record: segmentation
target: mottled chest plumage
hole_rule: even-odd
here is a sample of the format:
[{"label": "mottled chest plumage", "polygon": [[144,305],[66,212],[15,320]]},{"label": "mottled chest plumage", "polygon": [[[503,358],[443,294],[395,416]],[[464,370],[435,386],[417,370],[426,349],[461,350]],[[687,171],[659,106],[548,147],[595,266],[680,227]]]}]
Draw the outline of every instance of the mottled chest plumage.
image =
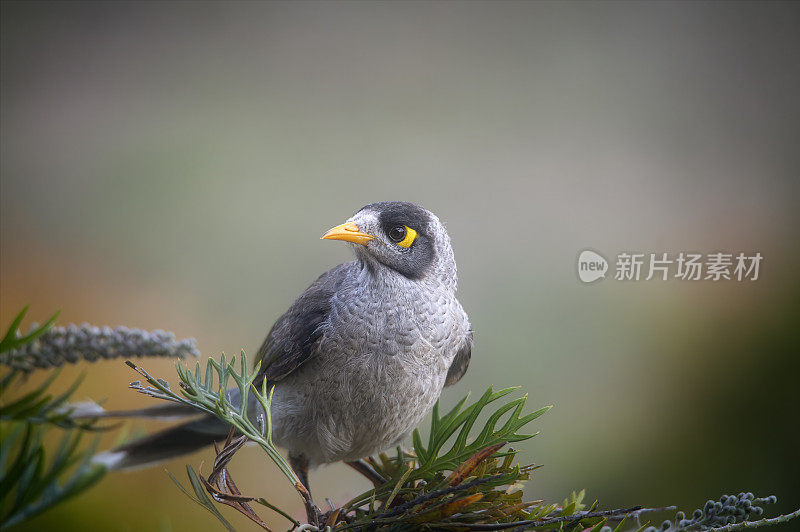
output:
[{"label": "mottled chest plumage", "polygon": [[392,273],[374,274],[365,269],[361,269],[350,277],[332,298],[329,317],[324,326],[320,347],[335,356],[338,352],[341,356],[423,357],[444,358],[447,365],[451,361],[456,347],[468,327],[466,316],[452,291],[438,285],[414,282]]},{"label": "mottled chest plumage", "polygon": [[[275,436],[281,440],[291,440],[290,448],[302,447],[302,452],[314,463],[356,459],[394,445],[419,423],[441,393],[448,370],[468,331],[469,325],[465,314],[452,291],[442,287],[412,281],[387,273],[385,277],[355,266],[331,299],[328,317],[321,326],[321,335],[315,355],[302,369],[276,385],[276,398],[280,403],[281,430]],[[291,419],[284,415],[290,411]]]}]

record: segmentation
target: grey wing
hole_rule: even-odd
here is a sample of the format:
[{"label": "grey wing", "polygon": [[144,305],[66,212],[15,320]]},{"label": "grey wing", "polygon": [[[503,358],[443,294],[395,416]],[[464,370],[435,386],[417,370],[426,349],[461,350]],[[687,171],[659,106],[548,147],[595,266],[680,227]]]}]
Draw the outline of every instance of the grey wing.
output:
[{"label": "grey wing", "polygon": [[331,298],[341,285],[351,265],[350,263],[337,266],[320,276],[290,307],[275,323],[263,343],[257,354],[256,361],[261,361],[260,375],[270,381],[278,381],[293,372],[313,355],[323,334],[322,327],[328,316],[331,306]]},{"label": "grey wing", "polygon": [[458,382],[466,372],[470,362],[473,343],[473,332],[469,331],[465,337],[455,356],[446,376],[445,386],[450,386]]}]

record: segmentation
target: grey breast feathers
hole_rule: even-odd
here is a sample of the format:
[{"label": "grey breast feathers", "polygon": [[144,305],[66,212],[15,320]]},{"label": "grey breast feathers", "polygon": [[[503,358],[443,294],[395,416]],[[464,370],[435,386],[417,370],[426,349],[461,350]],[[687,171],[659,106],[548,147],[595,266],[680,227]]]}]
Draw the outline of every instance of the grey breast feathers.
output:
[{"label": "grey breast feathers", "polygon": [[[339,265],[320,276],[290,307],[275,323],[258,352],[256,360],[261,362],[261,377],[266,378],[268,382],[276,382],[290,374],[311,358],[316,351],[323,333],[321,326],[325,323],[331,310],[331,298],[341,287],[348,275],[353,274],[358,268],[358,264],[352,262]],[[460,345],[448,372],[445,385],[449,386],[459,381],[468,369],[473,342],[473,333],[469,330]]]}]

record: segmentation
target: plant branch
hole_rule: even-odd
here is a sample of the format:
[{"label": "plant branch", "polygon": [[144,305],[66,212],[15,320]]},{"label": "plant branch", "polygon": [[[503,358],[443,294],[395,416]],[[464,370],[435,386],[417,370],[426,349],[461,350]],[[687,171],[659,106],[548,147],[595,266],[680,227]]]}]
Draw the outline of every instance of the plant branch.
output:
[{"label": "plant branch", "polygon": [[642,506],[635,506],[630,508],[582,513],[539,520],[526,520],[506,523],[488,524],[475,523],[468,525],[471,530],[505,530],[513,527],[514,532],[519,532],[533,528],[543,526],[564,522],[568,522],[576,523],[584,519],[620,516],[627,515],[642,510]]}]

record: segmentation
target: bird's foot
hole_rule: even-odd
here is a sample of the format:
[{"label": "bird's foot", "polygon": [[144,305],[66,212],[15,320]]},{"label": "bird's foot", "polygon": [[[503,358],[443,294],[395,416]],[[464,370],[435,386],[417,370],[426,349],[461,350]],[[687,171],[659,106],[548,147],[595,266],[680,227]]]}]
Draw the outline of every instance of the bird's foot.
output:
[{"label": "bird's foot", "polygon": [[319,527],[321,521],[322,513],[318,507],[314,504],[313,500],[305,500],[305,507],[307,516],[307,520],[309,524]]}]

